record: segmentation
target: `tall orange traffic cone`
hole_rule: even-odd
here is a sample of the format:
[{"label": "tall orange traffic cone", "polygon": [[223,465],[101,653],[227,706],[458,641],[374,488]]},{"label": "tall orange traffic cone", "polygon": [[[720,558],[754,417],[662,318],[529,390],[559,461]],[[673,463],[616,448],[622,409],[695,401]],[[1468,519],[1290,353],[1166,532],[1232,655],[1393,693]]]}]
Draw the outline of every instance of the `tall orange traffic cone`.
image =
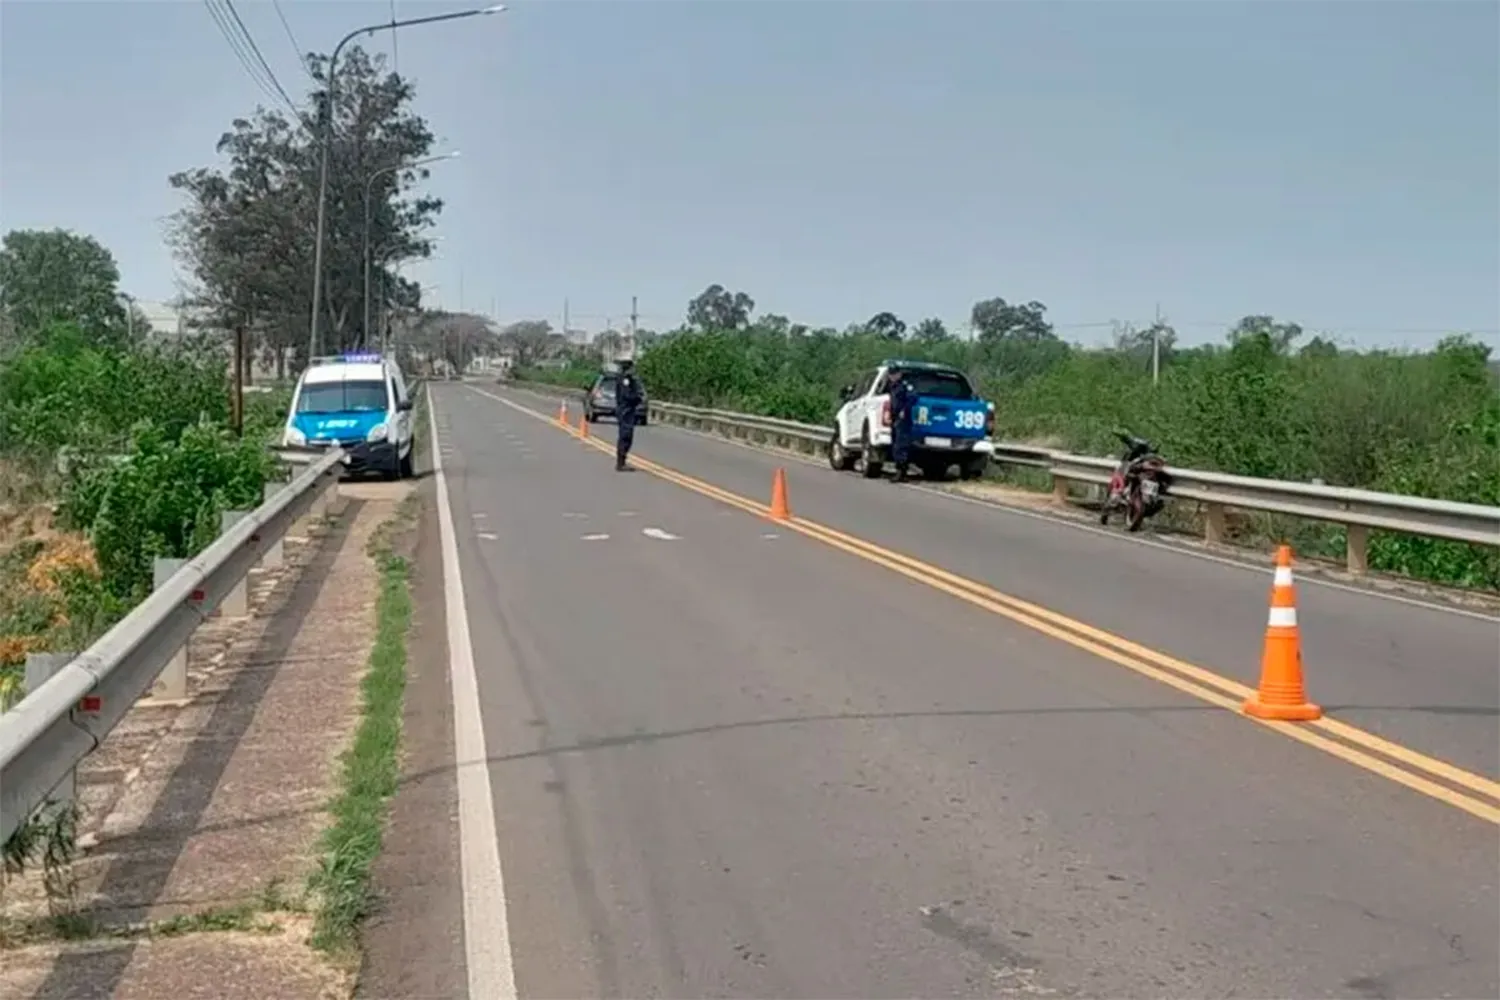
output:
[{"label": "tall orange traffic cone", "polygon": [[581,414],[578,426],[578,432],[580,439],[587,439],[589,436],[589,422],[586,414]]},{"label": "tall orange traffic cone", "polygon": [[1290,547],[1283,545],[1278,547],[1258,692],[1243,703],[1244,714],[1261,719],[1287,721],[1312,721],[1322,717],[1322,707],[1307,701],[1300,648],[1300,633],[1297,622]]},{"label": "tall orange traffic cone", "polygon": [[772,495],[768,518],[778,521],[789,521],[791,517],[788,501],[786,480],[784,468],[777,467],[773,478]]},{"label": "tall orange traffic cone", "polygon": [[566,428],[568,421],[568,410],[566,400],[562,400],[560,404],[557,417],[557,422]]}]

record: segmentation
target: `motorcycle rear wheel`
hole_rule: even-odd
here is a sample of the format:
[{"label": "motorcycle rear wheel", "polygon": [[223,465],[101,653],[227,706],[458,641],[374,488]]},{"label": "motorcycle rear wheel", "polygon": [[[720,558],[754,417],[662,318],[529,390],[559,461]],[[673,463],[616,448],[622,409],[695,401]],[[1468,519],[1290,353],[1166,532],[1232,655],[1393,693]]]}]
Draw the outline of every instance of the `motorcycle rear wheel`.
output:
[{"label": "motorcycle rear wheel", "polygon": [[1137,532],[1141,529],[1146,516],[1145,505],[1139,491],[1134,491],[1129,499],[1127,509],[1127,530],[1131,532]]}]

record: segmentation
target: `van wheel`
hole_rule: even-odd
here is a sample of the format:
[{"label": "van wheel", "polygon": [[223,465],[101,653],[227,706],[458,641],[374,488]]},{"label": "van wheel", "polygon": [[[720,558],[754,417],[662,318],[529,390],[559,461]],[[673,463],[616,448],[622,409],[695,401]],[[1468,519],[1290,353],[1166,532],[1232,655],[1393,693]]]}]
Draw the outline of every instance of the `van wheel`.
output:
[{"label": "van wheel", "polygon": [[868,423],[862,429],[861,439],[860,470],[865,479],[876,479],[881,476],[883,469],[883,464],[877,451],[870,441]]}]

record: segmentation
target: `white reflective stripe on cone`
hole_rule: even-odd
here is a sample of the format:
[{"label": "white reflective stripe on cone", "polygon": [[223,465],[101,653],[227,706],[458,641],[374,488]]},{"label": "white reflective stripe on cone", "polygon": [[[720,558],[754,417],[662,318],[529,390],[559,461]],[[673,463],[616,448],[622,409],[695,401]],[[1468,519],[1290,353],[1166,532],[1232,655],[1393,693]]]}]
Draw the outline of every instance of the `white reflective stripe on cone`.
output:
[{"label": "white reflective stripe on cone", "polygon": [[1297,616],[1295,607],[1271,607],[1269,613],[1268,627],[1292,628],[1297,626]]},{"label": "white reflective stripe on cone", "polygon": [[1290,567],[1277,567],[1274,572],[1274,586],[1289,586],[1293,585],[1293,575]]}]

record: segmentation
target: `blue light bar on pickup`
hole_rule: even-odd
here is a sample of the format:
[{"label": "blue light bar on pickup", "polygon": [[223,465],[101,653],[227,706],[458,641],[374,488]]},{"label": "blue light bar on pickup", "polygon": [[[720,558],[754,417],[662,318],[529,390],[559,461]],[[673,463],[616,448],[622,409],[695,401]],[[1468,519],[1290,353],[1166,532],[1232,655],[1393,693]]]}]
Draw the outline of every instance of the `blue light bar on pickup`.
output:
[{"label": "blue light bar on pickup", "polygon": [[347,352],[340,355],[340,360],[346,363],[379,363],[382,359],[380,354],[375,352]]}]

